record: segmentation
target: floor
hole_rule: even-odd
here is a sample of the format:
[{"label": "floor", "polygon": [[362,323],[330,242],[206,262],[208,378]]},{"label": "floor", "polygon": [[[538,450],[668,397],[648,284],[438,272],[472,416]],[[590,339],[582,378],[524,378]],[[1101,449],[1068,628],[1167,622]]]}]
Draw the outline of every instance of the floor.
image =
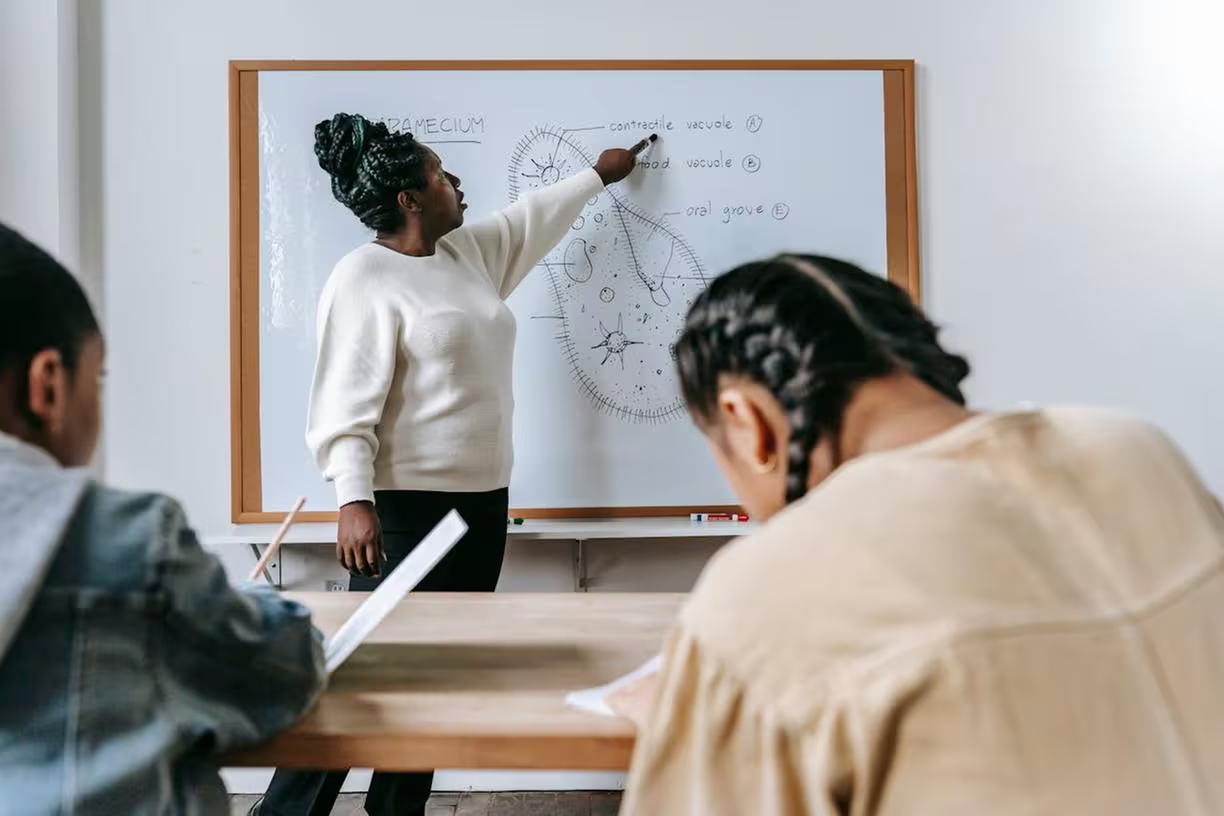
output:
[{"label": "floor", "polygon": [[[620,793],[601,792],[597,793],[493,793],[435,794],[428,807],[427,816],[616,816],[620,801]],[[362,816],[365,812],[362,807],[364,795],[340,795],[332,816]],[[244,816],[259,797],[252,795],[236,795],[231,797],[233,816]]]}]

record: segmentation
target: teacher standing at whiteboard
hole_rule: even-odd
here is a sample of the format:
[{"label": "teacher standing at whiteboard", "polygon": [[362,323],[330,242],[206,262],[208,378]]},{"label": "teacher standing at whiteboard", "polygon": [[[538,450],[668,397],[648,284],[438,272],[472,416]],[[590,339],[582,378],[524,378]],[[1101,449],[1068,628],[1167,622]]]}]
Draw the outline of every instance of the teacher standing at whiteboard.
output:
[{"label": "teacher standing at whiteboard", "polygon": [[[470,530],[419,586],[424,591],[486,592],[495,590],[504,558],[512,452],[512,364],[517,325],[504,301],[536,264],[563,238],[589,199],[633,170],[640,147],[603,151],[595,166],[521,199],[489,219],[466,227],[460,179],[446,170],[439,156],[408,133],[395,133],[358,115],[340,114],[315,126],[315,150],[320,166],[330,175],[333,195],[377,236],[341,259],[322,290],[317,315],[317,361],[310,398],[307,441],[325,477],[334,483],[340,508],[336,556],[350,573],[349,591],[371,591],[395,568],[446,513],[457,509]],[[257,812],[263,816],[329,813],[347,772],[278,771]],[[432,773],[374,773],[364,807],[369,814],[423,814],[432,786]]]}]

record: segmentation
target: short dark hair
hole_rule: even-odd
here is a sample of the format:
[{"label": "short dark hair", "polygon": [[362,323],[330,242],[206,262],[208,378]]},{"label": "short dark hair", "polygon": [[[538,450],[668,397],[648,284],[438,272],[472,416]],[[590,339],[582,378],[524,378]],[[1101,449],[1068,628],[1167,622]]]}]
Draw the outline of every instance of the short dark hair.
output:
[{"label": "short dark hair", "polygon": [[850,263],[817,255],[785,255],[745,264],[719,277],[694,301],[675,349],[682,394],[692,414],[709,422],[716,410],[721,375],[742,376],[767,388],[785,409],[790,426],[786,501],[792,502],[805,494],[810,455],[824,433],[837,439],[845,409],[857,384],[902,370],[910,373],[953,402],[965,404],[960,385],[971,370],[966,360],[943,349],[938,342],[938,328],[921,312],[905,290]]},{"label": "short dark hair", "polygon": [[408,132],[392,133],[384,123],[370,121],[358,114],[337,113],[330,119],[318,123],[315,128],[315,153],[320,167],[330,175],[333,194],[336,200],[352,211],[365,226],[374,231],[386,233],[397,232],[403,225],[403,216],[397,200],[400,191],[422,189],[428,185],[425,170],[428,154],[427,149]]},{"label": "short dark hair", "polygon": [[48,349],[58,350],[68,370],[76,369],[84,341],[100,333],[99,325],[88,299],[76,278],[47,253],[7,226],[0,224],[0,376],[12,369],[19,371],[18,386],[19,407],[24,411],[28,403],[28,371],[35,355]]}]

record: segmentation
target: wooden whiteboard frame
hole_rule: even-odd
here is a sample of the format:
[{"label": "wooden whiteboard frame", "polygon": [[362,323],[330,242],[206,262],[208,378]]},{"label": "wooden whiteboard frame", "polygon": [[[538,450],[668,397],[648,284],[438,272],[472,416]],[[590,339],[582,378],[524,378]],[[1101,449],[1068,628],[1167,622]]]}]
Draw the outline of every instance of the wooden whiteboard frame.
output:
[{"label": "wooden whiteboard frame", "polygon": [[[738,60],[374,61],[242,60],[229,62],[230,112],[231,374],[231,494],[233,523],[279,523],[287,512],[263,509],[260,430],[259,279],[260,273],[258,79],[260,71],[854,71],[870,71],[883,73],[887,278],[908,290],[916,302],[920,297],[915,102],[915,63],[911,60]],[[669,506],[651,507],[522,508],[511,511],[517,516],[536,518],[660,517],[735,508]],[[302,522],[334,522],[337,513],[313,511],[297,515]]]}]

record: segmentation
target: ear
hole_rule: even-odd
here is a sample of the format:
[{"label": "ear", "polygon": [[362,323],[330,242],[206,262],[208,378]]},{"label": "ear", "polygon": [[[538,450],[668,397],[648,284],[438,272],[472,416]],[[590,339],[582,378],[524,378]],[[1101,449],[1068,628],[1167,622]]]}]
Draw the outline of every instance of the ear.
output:
[{"label": "ear", "polygon": [[63,423],[67,403],[68,374],[59,351],[54,349],[47,349],[36,354],[31,362],[28,374],[29,411],[43,423],[49,431],[56,434]]},{"label": "ear", "polygon": [[765,408],[753,394],[741,388],[731,387],[721,391],[718,398],[718,413],[730,452],[755,469],[762,471],[778,461],[779,440],[767,417]]},{"label": "ear", "polygon": [[423,210],[419,191],[409,190],[403,190],[398,193],[397,201],[401,209],[406,212],[415,213],[419,213]]}]

